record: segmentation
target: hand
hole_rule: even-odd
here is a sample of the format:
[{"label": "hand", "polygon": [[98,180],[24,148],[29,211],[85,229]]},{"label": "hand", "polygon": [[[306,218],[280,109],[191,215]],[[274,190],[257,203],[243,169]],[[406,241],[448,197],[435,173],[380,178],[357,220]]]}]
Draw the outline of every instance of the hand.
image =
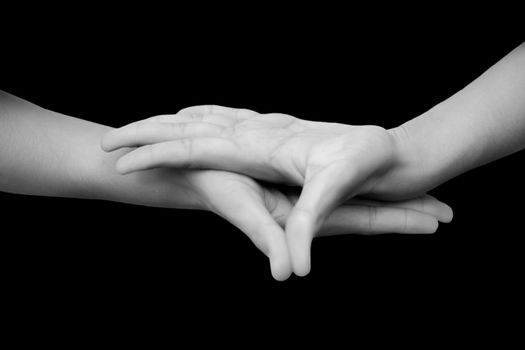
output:
[{"label": "hand", "polygon": [[[284,280],[289,277],[292,271],[285,234],[283,228],[298,197],[295,193],[284,193],[276,189],[263,186],[248,177],[233,173],[218,171],[187,171],[185,175],[190,186],[194,188],[201,208],[211,210],[229,221],[246,234],[258,248],[270,258],[271,269],[273,277],[278,280]],[[355,233],[363,234],[400,233],[433,233],[437,229],[438,221],[447,221],[451,219],[452,211],[447,205],[430,196],[424,196],[411,201],[399,202],[379,202],[354,199],[347,202],[331,213],[319,231],[319,235],[329,235]]]},{"label": "hand", "polygon": [[295,274],[306,275],[310,268],[310,245],[312,239],[332,210],[347,199],[357,195],[373,196],[378,198],[397,199],[413,198],[424,193],[426,184],[418,178],[417,174],[404,172],[397,150],[396,138],[382,128],[375,126],[352,126],[341,124],[305,121],[283,114],[260,115],[252,111],[213,106],[200,106],[186,109],[173,116],[158,116],[111,131],[103,139],[102,146],[107,152],[123,147],[142,146],[122,157],[117,163],[117,169],[122,173],[165,166],[220,169],[238,172],[260,179],[303,186],[302,192],[286,224],[287,238]]}]

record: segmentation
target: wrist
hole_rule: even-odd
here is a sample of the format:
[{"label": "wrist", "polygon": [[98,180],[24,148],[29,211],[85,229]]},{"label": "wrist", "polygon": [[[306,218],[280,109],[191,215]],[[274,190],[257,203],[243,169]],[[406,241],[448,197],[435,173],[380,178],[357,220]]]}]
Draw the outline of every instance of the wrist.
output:
[{"label": "wrist", "polygon": [[416,144],[416,140],[412,137],[407,126],[404,124],[400,125],[401,126],[386,130],[392,139],[394,151],[394,160],[395,158],[393,169],[399,172],[410,173],[408,174],[424,173],[428,165],[423,163],[426,157],[422,155],[420,146]]},{"label": "wrist", "polygon": [[431,180],[433,176],[432,166],[425,154],[426,151],[411,134],[412,131],[406,125],[402,125],[386,131],[390,137],[393,151],[392,154],[393,159],[390,167],[375,180],[371,189],[367,195],[387,200],[400,200],[413,198],[427,192],[431,187]]},{"label": "wrist", "polygon": [[154,169],[123,175],[119,174],[115,169],[115,165],[116,159],[120,156],[111,154],[104,160],[99,162],[99,166],[94,168],[89,177],[89,183],[95,197],[99,199],[154,207],[188,209],[207,209],[203,203],[200,193],[191,180],[191,174],[187,171],[175,169]]},{"label": "wrist", "polygon": [[441,106],[437,105],[432,109],[413,119],[397,127],[387,130],[393,140],[395,146],[396,164],[392,173],[393,180],[402,183],[408,183],[406,191],[412,195],[420,195],[436,187],[451,177],[449,173],[456,161],[448,155],[450,146],[447,135],[447,128],[442,128],[441,122],[435,123],[443,112]]},{"label": "wrist", "polygon": [[198,190],[190,179],[190,173],[173,169],[155,169],[123,175],[117,172],[115,165],[117,160],[131,149],[124,149],[109,153],[104,152],[100,146],[100,138],[111,128],[96,124],[86,131],[82,146],[75,154],[83,161],[74,161],[72,170],[76,183],[74,197],[105,200],[148,206],[171,208],[205,209]]}]

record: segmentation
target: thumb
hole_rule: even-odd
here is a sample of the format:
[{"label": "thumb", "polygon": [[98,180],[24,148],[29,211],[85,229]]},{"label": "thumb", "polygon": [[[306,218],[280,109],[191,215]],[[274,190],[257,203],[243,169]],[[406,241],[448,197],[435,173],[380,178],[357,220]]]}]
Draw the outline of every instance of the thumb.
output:
[{"label": "thumb", "polygon": [[349,174],[347,169],[340,169],[334,167],[324,169],[308,180],[308,173],[300,196],[290,214],[286,223],[286,237],[293,270],[294,273],[299,276],[305,276],[310,272],[311,266],[311,243],[316,234],[332,211],[352,195],[360,184],[361,177],[356,174]]}]

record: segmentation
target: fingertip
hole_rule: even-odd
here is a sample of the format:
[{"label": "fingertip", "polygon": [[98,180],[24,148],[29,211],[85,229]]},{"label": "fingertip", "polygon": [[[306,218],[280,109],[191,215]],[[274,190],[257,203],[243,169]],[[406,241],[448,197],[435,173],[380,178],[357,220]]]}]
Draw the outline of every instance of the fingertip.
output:
[{"label": "fingertip", "polygon": [[131,172],[132,171],[131,167],[129,163],[124,156],[117,160],[115,167],[118,173],[122,175],[125,175]]},{"label": "fingertip", "polygon": [[268,255],[270,262],[271,272],[274,279],[278,281],[283,281],[289,278],[292,273],[292,269],[287,246],[286,241],[284,236],[284,232],[279,228],[279,235],[276,235],[269,243],[270,247]]},{"label": "fingertip", "polygon": [[430,195],[426,195],[426,198],[430,200],[430,203],[432,203],[433,207],[436,208],[435,213],[433,211],[432,214],[436,216],[439,221],[440,222],[445,223],[449,223],[452,221],[454,214],[453,215],[453,210],[450,206],[434,197]]},{"label": "fingertip", "polygon": [[430,234],[434,234],[437,230],[439,226],[439,222],[437,218],[433,217],[432,217],[430,218],[429,218],[427,226],[425,231],[421,232],[423,233]]},{"label": "fingertip", "polygon": [[292,271],[290,265],[287,261],[281,257],[270,257],[270,259],[271,273],[273,278],[278,281],[284,281],[288,279],[291,275]]},{"label": "fingertip", "polygon": [[308,262],[304,262],[298,265],[294,266],[294,271],[295,275],[300,276],[298,277],[303,277],[307,276],[310,272],[311,268],[310,264],[310,260],[308,258]]},{"label": "fingertip", "polygon": [[311,269],[311,258],[310,253],[314,227],[312,218],[308,215],[302,212],[292,214],[286,226],[286,231],[293,272],[298,276],[302,277],[308,275]]},{"label": "fingertip", "polygon": [[107,133],[101,138],[100,145],[101,149],[106,152],[110,152],[114,150],[114,149],[111,144],[111,131]]},{"label": "fingertip", "polygon": [[405,210],[405,223],[403,226],[403,228],[395,232],[405,234],[432,234],[436,232],[439,226],[439,222],[437,218],[432,214],[427,214],[416,211],[409,210]]},{"label": "fingertip", "polygon": [[453,215],[453,211],[451,207],[446,204],[442,202],[438,201],[438,209],[436,215],[437,220],[440,222],[444,223],[448,223],[452,221]]},{"label": "fingertip", "polygon": [[273,278],[278,281],[284,281],[288,279],[292,273],[292,269],[288,255],[288,252],[284,243],[282,247],[274,248],[270,249],[270,253],[267,255],[270,260],[270,266],[272,273]]},{"label": "fingertip", "polygon": [[412,234],[432,234],[436,232],[439,226],[439,220],[433,215],[416,212],[411,213],[413,214],[407,217],[406,229],[405,233]]},{"label": "fingertip", "polygon": [[289,248],[290,252],[292,269],[294,274],[301,277],[308,275],[311,269],[311,259],[310,254],[311,244],[311,240],[306,237],[301,237],[297,239],[291,239],[289,243]]},{"label": "fingertip", "polygon": [[454,216],[453,209],[449,206],[447,204],[443,203],[444,209],[443,208],[444,214],[440,219],[441,222],[446,223],[450,223],[452,220]]}]

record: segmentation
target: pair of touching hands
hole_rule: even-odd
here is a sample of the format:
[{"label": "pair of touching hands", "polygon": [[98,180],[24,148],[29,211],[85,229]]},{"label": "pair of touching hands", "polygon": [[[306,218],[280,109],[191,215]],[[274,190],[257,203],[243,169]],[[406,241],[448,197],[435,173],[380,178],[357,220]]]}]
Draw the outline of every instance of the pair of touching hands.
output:
[{"label": "pair of touching hands", "polygon": [[[102,138],[102,147],[107,153],[123,148],[134,147],[118,159],[116,166],[121,175],[156,168],[185,168],[178,171],[178,175],[196,198],[200,208],[211,210],[229,221],[249,236],[256,246],[269,257],[272,274],[276,280],[285,280],[293,272],[301,277],[310,271],[310,246],[314,236],[349,233],[375,234],[386,233],[434,233],[439,222],[449,222],[452,218],[452,210],[445,204],[424,193],[431,188],[431,181],[421,174],[421,169],[408,164],[403,157],[401,138],[397,133],[377,126],[358,126],[302,120],[285,114],[259,114],[253,111],[216,106],[198,106],[185,109],[174,115],[159,115],[110,131]],[[290,185],[273,188],[270,183]]]}]

